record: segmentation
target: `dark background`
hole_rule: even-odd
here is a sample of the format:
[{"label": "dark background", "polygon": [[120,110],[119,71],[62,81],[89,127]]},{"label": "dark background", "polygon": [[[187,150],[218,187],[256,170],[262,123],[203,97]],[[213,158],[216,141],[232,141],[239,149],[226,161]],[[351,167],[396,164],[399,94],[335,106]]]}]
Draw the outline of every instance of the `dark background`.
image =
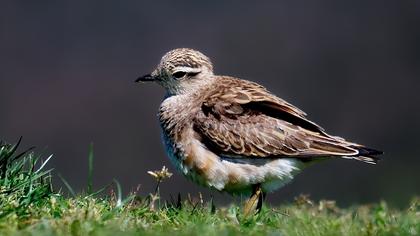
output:
[{"label": "dark background", "polygon": [[[309,193],[315,199],[335,199],[342,205],[371,202],[384,199],[403,207],[412,196],[420,194],[419,90],[420,86],[420,8],[419,1],[224,1],[156,1],[147,3],[139,1],[1,1],[0,7],[0,139],[15,143],[19,136],[24,136],[23,147],[35,146],[46,156],[51,153],[55,155],[49,166],[66,178],[76,190],[86,188],[88,144],[94,142],[95,151],[94,184],[98,188],[117,178],[127,192],[141,185],[139,194],[144,195],[153,190],[155,182],[145,171],[159,169],[164,164],[174,171],[163,151],[156,114],[164,92],[158,85],[133,84],[134,79],[152,70],[166,51],[179,47],[196,48],[213,59],[216,73],[235,76],[261,83],[274,93],[306,111],[311,119],[326,128],[329,132],[385,151],[384,160],[375,166],[347,160],[336,160],[315,165],[296,177],[295,182],[268,197],[270,202],[275,203],[292,200],[299,193]],[[233,200],[228,195],[211,192],[188,181],[176,173],[171,179],[161,185],[165,195],[204,192],[207,199],[213,193],[221,205]]]}]

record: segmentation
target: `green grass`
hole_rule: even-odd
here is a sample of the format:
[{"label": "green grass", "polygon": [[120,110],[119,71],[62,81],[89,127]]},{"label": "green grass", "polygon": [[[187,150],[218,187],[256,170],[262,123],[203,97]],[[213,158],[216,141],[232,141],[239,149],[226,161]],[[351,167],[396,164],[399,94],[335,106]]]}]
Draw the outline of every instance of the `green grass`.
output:
[{"label": "green grass", "polygon": [[[132,194],[123,199],[118,181],[110,188],[115,191],[105,196],[104,191],[94,192],[92,180],[93,151],[91,147],[89,154],[89,179],[86,193],[75,194],[69,197],[52,190],[50,171],[45,170],[45,163],[30,150],[20,155],[15,154],[17,145],[9,145],[1,143],[0,150],[0,235],[169,235],[285,235],[420,235],[420,212],[419,199],[415,199],[404,209],[392,209],[384,202],[370,205],[349,207],[345,209],[338,208],[333,201],[313,202],[305,196],[297,197],[294,202],[275,207],[265,205],[260,214],[247,218],[243,218],[240,206],[216,207],[209,201],[202,201],[200,197],[172,200],[168,202],[159,198],[159,187],[156,192],[143,197]],[[155,176],[159,184],[164,179]]]}]

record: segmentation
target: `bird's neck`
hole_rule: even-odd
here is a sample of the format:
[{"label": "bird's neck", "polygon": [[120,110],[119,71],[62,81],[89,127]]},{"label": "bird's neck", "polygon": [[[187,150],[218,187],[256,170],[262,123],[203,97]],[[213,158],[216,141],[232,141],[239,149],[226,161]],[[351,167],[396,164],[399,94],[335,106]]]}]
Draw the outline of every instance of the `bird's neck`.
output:
[{"label": "bird's neck", "polygon": [[192,125],[192,121],[196,113],[200,110],[203,97],[203,95],[199,90],[194,93],[189,92],[178,94],[167,94],[165,98],[160,107],[158,116],[163,130],[168,135],[172,137],[177,133],[180,133],[183,128],[187,127]]},{"label": "bird's neck", "polygon": [[191,126],[194,118],[201,108],[203,100],[205,99],[208,92],[213,86],[216,81],[213,77],[208,77],[206,78],[197,78],[186,81],[174,91],[167,90],[167,93],[164,100],[161,105],[159,111],[159,120],[164,131],[170,136],[180,133],[183,128]]}]

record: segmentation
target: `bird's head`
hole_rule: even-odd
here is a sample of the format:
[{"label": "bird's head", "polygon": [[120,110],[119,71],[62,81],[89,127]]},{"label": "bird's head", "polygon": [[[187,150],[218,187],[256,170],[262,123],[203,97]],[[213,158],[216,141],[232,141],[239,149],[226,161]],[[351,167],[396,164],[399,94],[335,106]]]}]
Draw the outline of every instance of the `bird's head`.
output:
[{"label": "bird's head", "polygon": [[135,82],[156,82],[165,88],[169,94],[181,94],[187,91],[191,91],[207,83],[213,76],[213,66],[209,58],[200,52],[192,49],[184,48],[179,48],[168,52],[162,58],[156,69],[152,73],[139,77]]}]

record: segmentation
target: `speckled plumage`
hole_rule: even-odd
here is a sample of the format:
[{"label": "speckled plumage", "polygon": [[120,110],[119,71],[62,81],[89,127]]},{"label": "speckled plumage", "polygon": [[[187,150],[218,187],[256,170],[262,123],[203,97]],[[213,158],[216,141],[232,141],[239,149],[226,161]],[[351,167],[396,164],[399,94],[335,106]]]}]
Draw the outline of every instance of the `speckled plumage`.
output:
[{"label": "speckled plumage", "polygon": [[185,176],[202,185],[231,193],[249,193],[255,185],[261,186],[264,192],[272,191],[284,185],[309,164],[317,160],[336,157],[348,158],[376,164],[380,152],[326,133],[321,127],[307,119],[304,112],[282,99],[275,96],[262,86],[252,82],[232,77],[213,75],[213,66],[208,57],[197,51],[183,48],[173,50],[164,55],[156,70],[138,80],[152,80],[163,86],[167,91],[167,96],[160,106],[159,115],[165,147],[172,162]]}]

